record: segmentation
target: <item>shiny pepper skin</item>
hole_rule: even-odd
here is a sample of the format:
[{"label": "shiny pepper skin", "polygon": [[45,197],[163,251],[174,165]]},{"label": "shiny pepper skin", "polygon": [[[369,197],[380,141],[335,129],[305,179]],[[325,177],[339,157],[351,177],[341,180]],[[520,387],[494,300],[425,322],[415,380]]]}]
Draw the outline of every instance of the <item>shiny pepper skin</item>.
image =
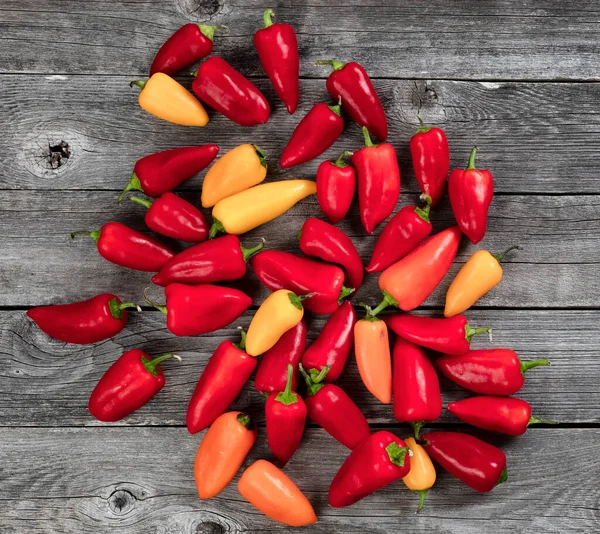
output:
[{"label": "shiny pepper skin", "polygon": [[347,158],[353,154],[345,150],[336,160],[327,160],[322,162],[318,168],[316,178],[316,192],[319,205],[323,213],[333,225],[345,217],[349,210],[353,199],[356,187],[356,172],[353,166],[348,163]]},{"label": "shiny pepper skin", "polygon": [[436,473],[434,465],[424,447],[416,442],[415,438],[409,437],[404,440],[406,444],[410,449],[412,453],[410,460],[410,472],[402,479],[407,488],[419,494],[419,504],[416,512],[420,512],[423,507],[426,495],[430,488],[435,484],[436,478]]}]

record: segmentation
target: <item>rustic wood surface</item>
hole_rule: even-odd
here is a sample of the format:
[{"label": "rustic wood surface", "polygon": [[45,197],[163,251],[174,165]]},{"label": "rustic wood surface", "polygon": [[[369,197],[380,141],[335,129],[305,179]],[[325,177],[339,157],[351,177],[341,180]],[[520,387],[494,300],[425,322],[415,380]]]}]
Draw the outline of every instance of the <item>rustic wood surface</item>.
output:
[{"label": "rustic wood surface", "polygon": [[[473,343],[477,348],[504,346],[516,349],[524,360],[548,356],[553,365],[530,371],[521,397],[531,402],[536,416],[562,424],[532,428],[523,438],[505,438],[480,431],[477,435],[502,447],[508,455],[509,481],[487,495],[478,495],[442,471],[422,513],[415,516],[416,498],[398,483],[345,510],[326,506],[328,485],[347,451],[312,424],[300,449],[285,470],[314,503],[320,522],[302,532],[379,534],[401,532],[490,533],[600,532],[600,385],[600,284],[598,280],[600,213],[598,177],[600,115],[597,59],[600,51],[600,13],[593,2],[433,0],[423,4],[401,0],[334,3],[317,0],[274,3],[277,19],[295,25],[301,49],[301,103],[294,117],[287,114],[262,73],[250,40],[268,6],[254,0],[86,0],[0,1],[0,127],[4,142],[0,157],[0,372],[0,533],[248,533],[296,532],[262,517],[239,496],[234,483],[213,501],[198,500],[191,466],[201,435],[189,436],[184,424],[185,407],[198,377],[219,342],[236,337],[236,325],[248,325],[252,311],[224,330],[198,338],[176,338],[167,333],[162,313],[144,308],[116,338],[91,346],[73,346],[47,338],[23,313],[30,306],[75,300],[108,290],[139,302],[150,276],[117,268],[99,257],[90,239],[69,240],[71,230],[94,229],[113,219],[144,230],[141,206],[114,202],[138,157],[170,147],[215,142],[223,152],[246,141],[261,145],[270,159],[269,179],[312,178],[320,160],[281,172],[276,161],[298,119],[317,101],[329,99],[323,83],[329,68],[313,66],[316,59],[358,60],[370,71],[390,119],[390,140],[398,150],[403,192],[399,206],[415,202],[417,190],[407,145],[421,115],[426,122],[443,126],[450,139],[453,166],[464,167],[471,145],[479,146],[478,164],[494,171],[496,190],[486,240],[476,247],[462,243],[453,274],[477,247],[497,251],[517,242],[524,247],[506,257],[503,282],[468,313],[472,325],[494,327],[493,340],[481,335]],[[128,81],[144,76],[159,44],[185,21],[227,25],[215,37],[215,50],[257,83],[273,106],[269,124],[246,130],[213,113],[207,129],[182,128],[150,117],[137,107],[137,89],[129,89]],[[87,397],[101,375],[121,352],[136,346],[155,354],[174,349],[184,361],[165,364],[168,386],[148,405],[117,425],[101,425],[87,414]],[[316,199],[306,199],[282,217],[244,236],[245,244],[267,238],[267,248],[298,251],[295,237],[306,216],[320,216]],[[375,427],[408,434],[364,388],[351,360],[340,381]],[[261,436],[246,463],[270,455],[265,443],[261,397],[250,382],[232,407],[249,411],[259,422]],[[377,235],[364,237],[355,206],[341,224],[367,262]],[[323,157],[361,146],[360,130],[348,120],[345,134]],[[249,269],[248,277],[230,284],[248,291],[257,306],[267,294]],[[450,275],[418,313],[439,316]],[[377,302],[377,276],[369,276],[355,301]],[[453,223],[447,199],[432,216],[436,231]],[[184,197],[197,202],[203,174],[181,186]],[[444,379],[442,385],[445,403],[468,395]],[[308,314],[309,339],[314,339],[326,318]],[[467,428],[445,412],[436,428]],[[179,79],[189,88],[191,77],[184,71]],[[150,291],[160,301],[159,288]]]}]

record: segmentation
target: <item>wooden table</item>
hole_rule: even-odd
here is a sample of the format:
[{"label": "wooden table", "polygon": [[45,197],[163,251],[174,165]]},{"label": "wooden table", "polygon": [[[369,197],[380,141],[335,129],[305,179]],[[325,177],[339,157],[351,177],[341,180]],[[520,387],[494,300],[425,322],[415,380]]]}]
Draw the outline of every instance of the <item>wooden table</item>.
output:
[{"label": "wooden table", "polygon": [[[118,337],[93,346],[77,347],[46,338],[23,313],[30,306],[77,300],[106,290],[139,302],[150,277],[113,266],[99,257],[90,239],[68,240],[71,230],[94,229],[113,219],[143,230],[141,206],[115,203],[117,192],[125,186],[136,158],[175,146],[214,142],[224,151],[246,141],[260,144],[271,160],[270,179],[313,178],[318,161],[281,172],[276,161],[297,120],[317,101],[328,100],[324,82],[329,69],[313,65],[317,58],[359,60],[373,77],[389,117],[391,141],[398,150],[403,179],[401,205],[415,202],[417,191],[407,144],[417,125],[416,115],[447,130],[454,167],[464,167],[472,144],[480,148],[478,163],[494,172],[497,193],[490,211],[489,232],[481,246],[497,251],[518,242],[524,250],[509,255],[504,264],[505,280],[467,314],[473,325],[494,327],[493,345],[515,348],[525,360],[548,356],[553,366],[530,372],[521,396],[531,402],[537,417],[559,421],[561,426],[533,428],[517,439],[477,433],[507,451],[510,480],[487,495],[477,494],[442,471],[421,515],[414,515],[417,499],[399,483],[345,510],[327,507],[327,486],[348,451],[313,425],[286,471],[314,503],[320,522],[302,532],[341,533],[428,532],[463,533],[528,532],[600,532],[600,391],[598,254],[600,250],[600,87],[597,83],[600,46],[600,15],[593,2],[443,0],[370,2],[284,2],[274,6],[278,20],[292,23],[298,32],[302,57],[301,104],[295,116],[288,116],[261,70],[250,40],[267,5],[253,0],[80,1],[2,0],[0,7],[0,188],[0,500],[0,533],[257,533],[293,531],[264,518],[239,496],[234,483],[218,497],[203,503],[197,498],[191,467],[201,435],[190,436],[183,423],[187,401],[208,358],[221,340],[235,338],[235,326],[198,338],[175,338],[166,331],[162,313],[145,309]],[[182,128],[162,122],[140,111],[130,80],[144,77],[158,45],[187,20],[228,26],[215,37],[215,50],[256,82],[273,104],[270,123],[246,130],[215,114],[206,129]],[[100,376],[122,351],[136,346],[155,354],[176,350],[183,363],[165,365],[168,385],[153,402],[119,424],[100,425],[87,414],[87,397]],[[269,248],[297,251],[296,235],[305,217],[320,215],[313,197],[243,239],[250,244],[265,236]],[[352,361],[340,381],[376,428],[391,428],[405,436],[409,430],[394,423],[390,407],[381,406],[363,389]],[[353,237],[365,260],[369,257],[376,236],[364,237],[355,208],[340,226]],[[262,400],[250,383],[233,407],[247,410],[263,424]],[[326,155],[361,146],[360,130],[348,120],[346,133]],[[449,276],[422,309],[438,316]],[[374,303],[378,300],[376,277],[370,277],[356,299]],[[453,222],[447,199],[433,217],[438,230]],[[252,274],[243,285],[259,304],[266,294]],[[197,202],[201,175],[184,185],[185,196]],[[260,439],[248,461],[269,456],[262,427]],[[445,402],[466,395],[443,380]],[[463,243],[453,274],[477,247]],[[463,428],[446,412],[435,428]],[[324,319],[308,317],[313,339]],[[476,348],[493,346],[487,339],[477,339]],[[250,312],[237,323],[248,325]]]}]

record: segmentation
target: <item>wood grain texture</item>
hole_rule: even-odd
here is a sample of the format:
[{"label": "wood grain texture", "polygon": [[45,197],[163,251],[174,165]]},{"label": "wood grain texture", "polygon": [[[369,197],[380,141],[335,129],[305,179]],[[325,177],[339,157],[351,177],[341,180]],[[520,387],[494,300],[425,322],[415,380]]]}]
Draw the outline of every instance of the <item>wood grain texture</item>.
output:
[{"label": "wood grain texture", "polygon": [[[144,231],[143,208],[130,202],[117,206],[113,192],[45,192],[5,191],[0,198],[0,236],[4,251],[1,261],[0,282],[7,289],[0,293],[0,306],[28,306],[76,300],[104,291],[113,292],[126,299],[141,300],[143,288],[148,285],[151,275],[118,267],[100,257],[92,240],[83,236],[71,241],[68,234],[75,230],[94,230],[113,219]],[[600,296],[600,282],[597,276],[597,250],[599,245],[600,199],[594,196],[497,196],[491,206],[489,230],[485,240],[476,247],[464,239],[456,262],[449,274],[425,304],[432,306],[443,306],[446,290],[456,272],[477,247],[498,252],[515,243],[522,245],[523,250],[509,254],[503,262],[505,275],[501,284],[478,302],[477,306],[532,307],[597,307]],[[305,219],[310,216],[322,217],[316,199],[312,197],[299,203],[285,215],[243,236],[242,241],[249,246],[266,237],[268,248],[300,253],[296,237]],[[370,257],[377,236],[365,236],[354,205],[350,214],[340,225],[354,240],[365,263]],[[269,293],[249,269],[249,275],[231,284],[246,290],[258,305]],[[368,275],[355,300],[376,304],[380,295],[377,285],[378,275]],[[448,201],[444,202],[432,217],[436,231],[452,225],[453,219]],[[403,195],[399,204],[415,203],[415,195]],[[190,201],[198,203],[198,193],[185,194]],[[75,285],[72,276],[78,277]]]},{"label": "wood grain texture", "polygon": [[[307,432],[300,448],[285,470],[311,501],[319,518],[318,523],[306,529],[292,529],[266,519],[240,496],[236,487],[237,478],[218,496],[208,501],[198,500],[193,477],[193,460],[201,436],[187,436],[184,429],[156,428],[36,429],[5,429],[0,429],[0,449],[3,459],[3,483],[0,494],[4,509],[2,531],[8,533],[128,533],[256,533],[279,532],[351,533],[432,532],[466,534],[512,532],[528,533],[553,532],[596,532],[600,514],[596,481],[600,474],[600,464],[596,452],[600,442],[600,430],[532,430],[518,439],[493,438],[481,435],[503,448],[508,458],[509,481],[488,494],[477,494],[440,470],[435,487],[430,491],[423,512],[416,516],[417,497],[398,482],[346,509],[333,509],[327,505],[327,488],[348,451],[321,430],[312,429]],[[246,460],[246,466],[256,459],[270,456],[262,438]],[[313,465],[318,454],[318,468],[307,470],[305,465]]]},{"label": "wood grain texture", "polygon": [[[598,79],[596,60],[599,50],[600,23],[593,2],[566,3],[559,0],[549,0],[544,2],[507,0],[488,2],[431,0],[426,5],[402,2],[358,1],[335,3],[320,0],[308,3],[301,1],[273,3],[278,21],[291,23],[298,34],[303,76],[322,77],[327,75],[327,68],[314,66],[315,60],[337,56],[341,59],[358,61],[366,65],[374,77],[486,79]],[[252,44],[252,34],[262,26],[263,2],[235,0],[177,0],[158,2],[145,0],[85,2],[85,6],[76,0],[25,2],[4,0],[0,8],[0,47],[3,51],[2,71],[14,73],[103,74],[146,74],[157,49],[178,27],[189,21],[228,26],[215,36],[215,53],[222,55],[245,73],[254,76],[264,76]]]},{"label": "wood grain texture", "polygon": [[[166,331],[163,313],[150,311],[132,315],[128,327],[116,337],[93,346],[75,346],[50,339],[20,311],[0,312],[0,413],[0,426],[72,426],[99,424],[87,413],[87,401],[93,388],[102,375],[121,353],[132,348],[140,348],[154,355],[174,351],[182,357],[182,363],[170,362],[164,365],[168,385],[152,402],[119,424],[132,425],[185,425],[185,412],[194,387],[210,356],[223,340],[238,340],[237,325],[248,326],[252,313],[247,313],[233,325],[218,332],[199,337],[177,338]],[[548,357],[553,365],[530,371],[520,396],[530,402],[537,417],[567,423],[600,423],[600,392],[597,387],[600,365],[597,356],[597,340],[600,334],[600,311],[516,311],[482,310],[468,313],[472,326],[491,326],[494,330],[492,343],[485,335],[474,338],[473,348],[508,347],[517,351],[523,360]],[[354,399],[372,423],[394,423],[391,407],[381,404],[367,392],[359,377],[353,354],[339,383]],[[247,411],[262,422],[264,401],[250,380],[232,407]],[[469,396],[466,392],[442,377],[441,381],[445,403]],[[324,319],[308,316],[309,340],[313,340],[323,325]],[[456,419],[445,412],[440,422],[458,423]]]},{"label": "wood grain texture", "polygon": [[[89,189],[121,190],[126,184],[136,160],[147,154],[173,147],[216,142],[224,152],[244,142],[256,143],[264,149],[270,162],[269,179],[314,177],[318,163],[327,157],[336,157],[343,150],[360,148],[363,143],[359,128],[348,120],[345,134],[320,159],[285,171],[278,169],[277,161],[296,124],[316,101],[329,101],[323,80],[303,80],[301,105],[294,116],[290,116],[277,99],[267,80],[256,81],[274,106],[270,122],[255,128],[243,128],[215,113],[207,128],[186,128],[164,122],[145,113],[137,105],[138,88],[128,88],[131,76],[68,76],[0,76],[0,125],[8,150],[0,152],[0,168],[11,170],[0,174],[0,189],[31,189],[54,190]],[[390,122],[390,140],[397,150],[402,174],[402,191],[418,192],[407,143],[418,126],[417,113],[428,123],[443,126],[450,141],[453,167],[464,168],[472,145],[479,146],[478,165],[494,171],[496,192],[505,193],[596,193],[598,189],[596,167],[600,149],[600,116],[596,111],[600,93],[600,84],[511,83],[386,80],[375,80]],[[68,143],[69,158],[60,157],[60,142]],[[196,177],[184,186],[196,190],[202,181]],[[189,86],[190,78],[181,81]]]}]

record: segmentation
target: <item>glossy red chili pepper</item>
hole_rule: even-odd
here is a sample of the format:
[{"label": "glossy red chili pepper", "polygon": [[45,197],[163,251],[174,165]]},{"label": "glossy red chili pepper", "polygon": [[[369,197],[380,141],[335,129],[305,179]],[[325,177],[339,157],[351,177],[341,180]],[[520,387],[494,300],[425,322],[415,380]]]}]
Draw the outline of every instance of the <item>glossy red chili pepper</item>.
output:
[{"label": "glossy red chili pepper", "polygon": [[327,262],[340,264],[344,269],[346,276],[345,282],[356,291],[362,285],[364,274],[364,268],[357,249],[349,237],[340,229],[324,221],[312,217],[305,220],[299,235],[299,245],[302,252],[308,256],[314,256]]},{"label": "glossy red chili pepper", "polygon": [[421,441],[425,443],[426,452],[438,463],[452,475],[475,490],[481,492],[489,492],[497,485],[507,480],[506,457],[501,450],[473,436],[457,432],[430,432],[421,436]]},{"label": "glossy red chili pepper", "polygon": [[407,314],[392,314],[382,317],[388,326],[399,336],[408,341],[429,349],[446,354],[459,355],[469,352],[471,340],[474,335],[491,332],[491,328],[471,328],[466,317],[461,315],[450,318],[436,318],[416,316]]},{"label": "glossy red chili pepper", "polygon": [[172,258],[157,274],[152,277],[152,282],[160,286],[164,286],[175,282],[193,285],[197,284],[218,282],[238,279],[244,276],[247,270],[246,264],[251,256],[265,245],[263,241],[254,247],[248,248],[243,247],[238,237],[234,235],[226,235],[188,248]]},{"label": "glossy red chili pepper", "polygon": [[268,443],[270,449],[283,468],[297,449],[303,436],[307,413],[307,409],[305,403],[297,393],[293,392],[292,381],[295,374],[295,368],[288,363],[287,372],[287,379],[285,390],[278,393],[271,393],[267,399],[265,407],[266,419],[266,427]]},{"label": "glossy red chili pepper", "polygon": [[332,481],[329,491],[329,503],[332,507],[339,508],[351,505],[371,494],[406,476],[410,470],[410,450],[404,441],[388,431],[379,431],[369,436],[353,450],[342,465]]},{"label": "glossy red chili pepper", "polygon": [[347,158],[352,155],[352,152],[346,151],[341,153],[337,160],[327,160],[322,162],[319,166],[317,171],[316,180],[317,198],[321,209],[325,216],[334,224],[338,222],[345,217],[348,212],[353,199],[356,187],[356,173],[354,167],[348,163]]},{"label": "glossy red chili pepper", "polygon": [[44,306],[33,308],[27,311],[26,315],[31,318],[44,333],[51,337],[67,343],[80,344],[92,344],[110,338],[118,334],[126,325],[128,318],[127,308],[137,308],[139,312],[141,310],[136,304],[129,302],[124,303],[115,295],[108,293],[104,293],[86,300],[72,303]]},{"label": "glossy red chili pepper", "polygon": [[[270,394],[283,391],[286,387],[288,370],[288,365],[292,365],[294,370],[296,370],[301,359],[306,346],[307,332],[306,323],[302,320],[296,326],[284,333],[276,344],[262,355],[254,380],[255,389],[259,392]],[[293,372],[291,389],[296,391],[297,385],[297,373]]]},{"label": "glossy red chili pepper", "polygon": [[362,127],[365,127],[382,141],[388,138],[388,126],[385,112],[375,89],[365,69],[359,64],[354,62],[346,63],[334,60],[316,61],[316,65],[331,65],[334,69],[328,78],[326,84],[327,89],[332,98],[337,101],[341,98],[343,107],[350,117]]},{"label": "glossy red chili pepper", "polygon": [[549,361],[545,359],[540,359],[529,361],[520,361],[517,353],[509,349],[472,350],[461,355],[447,355],[435,360],[436,367],[449,379],[468,390],[485,395],[511,395],[517,392],[523,387],[525,379],[524,374],[527,370],[536,367],[549,365]]},{"label": "glossy red chili pepper", "polygon": [[170,75],[174,74],[207,56],[212,52],[214,33],[220,27],[207,25],[189,23],[184,25],[180,28],[165,41],[158,51],[152,63],[150,70],[150,77],[157,72],[161,72]]},{"label": "glossy red chili pepper", "polygon": [[367,272],[380,272],[401,259],[417,247],[431,233],[432,227],[429,217],[431,198],[424,194],[421,199],[427,203],[423,209],[416,206],[405,206],[396,213],[385,226],[375,245],[370,262],[366,268]]},{"label": "glossy red chili pepper", "polygon": [[330,106],[323,103],[317,103],[297,125],[280,158],[280,164],[281,168],[287,168],[307,162],[317,157],[330,147],[343,134],[344,122],[340,116],[340,105]]},{"label": "glossy red chili pepper", "polygon": [[118,198],[119,203],[126,193],[133,190],[142,192],[151,197],[158,197],[165,193],[170,191],[206,168],[215,158],[219,151],[219,146],[212,144],[177,148],[160,152],[143,157],[136,162],[130,181]]},{"label": "glossy red chili pepper", "polygon": [[101,378],[92,392],[88,404],[88,408],[91,415],[102,422],[114,422],[122,420],[149,402],[163,387],[165,383],[164,374],[158,364],[172,357],[179,358],[178,356],[168,353],[153,359],[140,349],[134,349],[126,352],[113,363]]},{"label": "glossy red chili pepper", "polygon": [[71,239],[78,235],[86,235],[92,238],[96,242],[99,254],[110,262],[123,267],[146,272],[157,272],[175,255],[171,250],[157,240],[117,222],[108,222],[100,230],[92,231],[79,231],[71,233]]},{"label": "glossy red chili pepper", "polygon": [[192,89],[201,100],[234,122],[242,126],[252,126],[267,122],[270,115],[270,107],[262,92],[250,81],[223,59],[217,56],[212,56],[200,64],[196,77],[192,84]]},{"label": "glossy red chili pepper", "polygon": [[410,141],[410,148],[415,175],[420,188],[423,193],[430,196],[432,200],[432,206],[436,206],[443,196],[445,191],[446,181],[450,166],[450,158],[448,141],[444,131],[439,128],[427,127],[419,116],[420,127],[412,137]]},{"label": "glossy red chili pepper", "polygon": [[311,378],[301,365],[300,370],[307,385],[307,392],[305,400],[309,417],[326,431],[335,439],[352,450],[370,435],[370,429],[365,417],[359,408],[343,390],[336,385],[323,382],[328,372],[328,367],[324,368],[318,377]]},{"label": "glossy red chili pepper", "polygon": [[406,312],[419,306],[429,297],[445,276],[451,267],[456,255],[462,234],[460,230],[455,226],[442,231],[429,238],[409,254],[383,271],[379,279],[379,287],[384,293],[384,301],[376,309],[377,313],[388,305],[393,304]]},{"label": "glossy red chili pepper", "polygon": [[288,289],[298,295],[313,295],[302,302],[303,306],[310,311],[321,314],[331,314],[339,307],[339,301],[352,293],[353,289],[343,286],[344,272],[340,267],[306,258],[282,251],[267,250],[257,254],[249,260],[253,270],[261,282],[270,290]]},{"label": "glossy red chili pepper", "polygon": [[487,170],[475,169],[475,159],[477,148],[472,149],[468,164],[465,170],[458,169],[451,172],[448,184],[449,197],[453,212],[458,225],[464,234],[475,244],[481,241],[486,234],[488,210],[493,198],[494,189],[492,174]]},{"label": "glossy red chili pepper", "polygon": [[356,322],[356,312],[353,306],[349,301],[344,301],[327,321],[316,339],[302,355],[302,365],[313,381],[319,376],[325,367],[330,368],[324,378],[324,382],[333,382],[338,379],[344,368],[352,346],[354,326]]},{"label": "glossy red chili pepper", "polygon": [[171,283],[165,288],[166,306],[156,305],[146,297],[148,303],[167,315],[167,327],[170,332],[178,336],[194,336],[208,333],[221,329],[235,321],[252,303],[252,299],[244,293],[236,289],[207,284],[196,286],[191,286],[178,283]]},{"label": "glossy red chili pepper", "polygon": [[273,24],[272,19],[274,13],[272,9],[267,9],[264,13],[264,28],[257,31],[254,36],[254,45],[257,51],[262,67],[269,78],[278,96],[282,100],[291,115],[295,112],[299,98],[299,54],[296,33],[291,25],[279,23]]},{"label": "glossy red chili pepper", "polygon": [[415,439],[419,440],[419,432],[424,423],[434,421],[440,417],[442,410],[442,400],[438,378],[434,367],[430,360],[420,347],[399,337],[395,341],[393,353],[393,409],[395,418],[400,422],[409,423],[414,427]]},{"label": "glossy red chili pepper", "polygon": [[357,171],[357,183],[359,208],[361,221],[368,234],[372,233],[376,226],[387,218],[395,208],[400,192],[400,173],[396,153],[391,144],[374,145],[371,141],[368,129],[362,128],[365,140],[365,147],[355,152],[352,156],[351,160]]},{"label": "glossy red chili pepper", "polygon": [[154,201],[139,197],[133,196],[130,200],[147,208],[144,220],[149,229],[168,237],[190,242],[201,242],[207,240],[209,227],[203,214],[197,208],[187,201],[172,193],[167,192]]},{"label": "glossy red chili pepper", "polygon": [[531,406],[525,400],[509,397],[483,396],[477,396],[448,404],[448,411],[463,421],[473,426],[484,429],[499,432],[513,436],[523,435],[530,424],[558,424],[553,421],[541,420],[532,416]]},{"label": "glossy red chili pepper", "polygon": [[237,397],[255,369],[257,360],[245,352],[245,332],[241,329],[241,340],[237,345],[229,340],[222,342],[218,347],[209,360],[197,383],[188,406],[186,416],[186,423],[189,433],[194,434],[210,426],[218,417],[224,413]]}]

